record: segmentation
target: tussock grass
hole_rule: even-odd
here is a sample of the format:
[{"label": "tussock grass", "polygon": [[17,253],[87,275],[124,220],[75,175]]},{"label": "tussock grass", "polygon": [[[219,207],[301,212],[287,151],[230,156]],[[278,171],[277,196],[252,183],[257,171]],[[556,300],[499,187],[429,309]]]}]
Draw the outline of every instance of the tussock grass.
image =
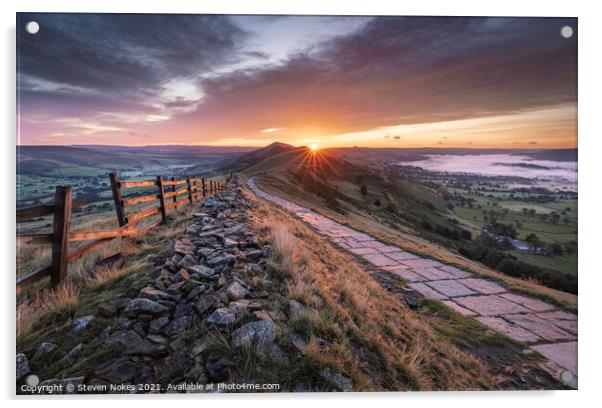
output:
[{"label": "tussock grass", "polygon": [[72,315],[77,306],[80,290],[76,285],[70,282],[66,282],[61,285],[53,289],[48,289],[42,290],[35,294],[32,299],[22,302],[17,305],[16,316],[16,331],[17,338],[25,336],[34,330],[39,322],[44,318],[51,314],[58,315]]}]

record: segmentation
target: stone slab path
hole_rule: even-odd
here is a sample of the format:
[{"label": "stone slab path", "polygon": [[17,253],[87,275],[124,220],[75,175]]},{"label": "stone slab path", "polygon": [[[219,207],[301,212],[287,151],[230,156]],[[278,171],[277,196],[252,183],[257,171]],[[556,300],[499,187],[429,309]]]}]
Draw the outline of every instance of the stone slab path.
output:
[{"label": "stone slab path", "polygon": [[456,312],[476,319],[493,330],[525,344],[548,359],[544,368],[569,385],[576,387],[577,381],[577,316],[558,309],[552,305],[536,298],[510,292],[502,285],[491,280],[484,279],[473,273],[405,251],[397,247],[385,244],[367,234],[340,224],[316,212],[260,190],[251,177],[246,184],[258,196],[279,205],[307,223],[333,243],[377,267],[394,274],[405,280],[409,286],[426,297],[438,300]]}]

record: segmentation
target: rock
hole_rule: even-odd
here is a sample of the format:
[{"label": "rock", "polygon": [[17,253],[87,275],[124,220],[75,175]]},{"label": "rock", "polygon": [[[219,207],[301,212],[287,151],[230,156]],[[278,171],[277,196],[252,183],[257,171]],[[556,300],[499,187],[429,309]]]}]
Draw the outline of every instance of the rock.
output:
[{"label": "rock", "polygon": [[308,344],[302,336],[296,334],[291,337],[291,341],[294,346],[303,354],[306,352]]},{"label": "rock", "polygon": [[245,298],[248,295],[249,291],[238,282],[234,281],[227,289],[226,292],[230,300],[237,300]]},{"label": "rock", "polygon": [[271,320],[261,320],[245,324],[241,327],[233,332],[232,337],[232,346],[237,347],[251,347],[257,354],[262,355],[269,349],[276,336],[276,328],[274,324]]},{"label": "rock", "polygon": [[184,256],[188,254],[192,254],[194,249],[195,248],[191,245],[193,244],[186,243],[180,240],[175,240],[174,245],[174,252],[176,252]]},{"label": "rock", "polygon": [[215,341],[213,337],[209,335],[205,335],[205,336],[195,342],[192,347],[192,355],[196,356],[200,354],[209,349],[209,348],[214,342]]},{"label": "rock", "polygon": [[254,261],[262,257],[263,253],[263,251],[261,250],[253,250],[245,254],[245,259],[249,261]]},{"label": "rock", "polygon": [[223,242],[224,247],[229,248],[239,247],[237,246],[239,245],[238,241],[234,240],[230,238],[225,238]]},{"label": "rock", "polygon": [[198,274],[202,277],[207,279],[213,277],[216,273],[216,271],[212,268],[208,267],[204,265],[194,265],[187,267],[187,269],[190,273],[194,273]]},{"label": "rock", "polygon": [[157,334],[150,334],[146,336],[147,339],[153,343],[157,344],[164,345],[168,342],[167,338],[161,335]]},{"label": "rock", "polygon": [[119,358],[110,361],[97,370],[95,374],[96,376],[113,384],[121,384],[130,381],[134,376],[138,366],[128,358]]},{"label": "rock", "polygon": [[30,373],[30,369],[28,360],[25,354],[20,353],[16,355],[16,380],[18,381],[20,380]]},{"label": "rock", "polygon": [[186,230],[186,233],[193,235],[197,234],[200,232],[201,228],[202,227],[196,224],[192,224],[188,226]]},{"label": "rock", "polygon": [[119,317],[121,318],[116,319],[115,324],[120,328],[128,328],[131,326],[132,322],[132,321],[124,317]]},{"label": "rock", "polygon": [[421,303],[421,298],[423,297],[416,292],[414,291],[410,291],[412,292],[407,292],[403,293],[403,296],[406,303],[410,308],[414,309],[420,307]]},{"label": "rock", "polygon": [[171,285],[167,288],[167,291],[171,294],[177,295],[178,294],[181,292],[183,287],[186,283],[186,281],[180,281],[182,282],[178,282]]},{"label": "rock", "polygon": [[94,318],[94,316],[92,315],[87,315],[74,320],[71,326],[70,333],[72,334],[76,334],[80,332],[85,329]]},{"label": "rock", "polygon": [[166,307],[156,302],[149,299],[143,298],[132,299],[125,307],[125,312],[133,316],[143,313],[158,314],[165,312],[168,310]]},{"label": "rock", "polygon": [[163,333],[168,336],[172,336],[180,333],[190,328],[192,323],[192,318],[186,315],[174,319],[170,323],[163,327]]},{"label": "rock", "polygon": [[174,301],[174,296],[165,292],[156,289],[151,287],[144,287],[140,292],[138,296],[142,298],[148,299],[156,302],[161,301]]},{"label": "rock", "polygon": [[56,363],[58,364],[73,364],[80,357],[82,348],[82,343],[80,343],[74,347],[62,358]]},{"label": "rock", "polygon": [[154,333],[159,333],[163,327],[167,325],[169,322],[169,318],[167,317],[162,317],[151,321],[149,325],[149,332]]},{"label": "rock", "polygon": [[339,391],[348,392],[354,391],[353,390],[352,382],[347,378],[343,376],[339,373],[330,369],[331,368],[325,368],[320,374],[322,378],[339,390]]},{"label": "rock", "polygon": [[272,254],[272,247],[269,245],[264,245],[262,248],[262,255],[267,258],[268,257]]},{"label": "rock", "polygon": [[197,249],[197,254],[203,258],[207,258],[208,257],[215,252],[215,249],[204,247]]},{"label": "rock", "polygon": [[99,307],[99,313],[104,317],[111,317],[117,314],[125,307],[128,302],[128,299],[124,297],[117,297],[119,298],[112,299],[106,302],[107,303],[102,303]]},{"label": "rock", "polygon": [[230,369],[234,366],[233,362],[225,358],[222,358],[217,361],[206,365],[206,369],[208,377],[211,382],[223,382],[227,380],[230,374]]},{"label": "rock", "polygon": [[221,266],[233,266],[236,261],[236,257],[232,255],[228,254],[226,255],[213,257],[206,260],[209,267],[215,268]]},{"label": "rock", "polygon": [[181,269],[179,272],[174,275],[174,277],[173,277],[176,282],[180,282],[189,280],[190,279],[190,275],[187,271],[186,269]]},{"label": "rock", "polygon": [[295,300],[290,300],[289,302],[290,314],[292,317],[296,316],[306,308],[299,302]]},{"label": "rock", "polygon": [[201,294],[205,291],[206,287],[205,285],[197,285],[191,290],[190,291],[187,296],[187,300],[193,300],[195,299]]},{"label": "rock", "polygon": [[214,311],[210,316],[207,321],[207,322],[211,324],[222,325],[226,325],[234,323],[236,319],[235,313],[231,310],[227,308],[219,308]]},{"label": "rock", "polygon": [[260,291],[251,291],[249,295],[252,299],[256,299],[265,298],[269,296],[269,293],[266,291],[262,290]]},{"label": "rock", "polygon": [[217,302],[218,298],[215,294],[211,294],[204,296],[200,299],[199,300],[196,305],[196,308],[199,314],[202,315],[212,306]]},{"label": "rock", "polygon": [[33,355],[31,359],[32,362],[38,361],[53,353],[53,352],[57,350],[57,346],[55,344],[47,342],[45,342],[40,344]]},{"label": "rock", "polygon": [[196,265],[197,263],[197,259],[196,261],[195,257],[190,254],[186,254],[180,261],[177,265],[181,268],[185,268],[192,265]]},{"label": "rock", "polygon": [[138,354],[145,355],[153,355],[158,354],[161,350],[156,347],[147,340],[142,338],[138,333],[132,330],[121,331],[112,335],[105,343],[109,346],[119,346],[123,348],[126,355],[134,355]]}]

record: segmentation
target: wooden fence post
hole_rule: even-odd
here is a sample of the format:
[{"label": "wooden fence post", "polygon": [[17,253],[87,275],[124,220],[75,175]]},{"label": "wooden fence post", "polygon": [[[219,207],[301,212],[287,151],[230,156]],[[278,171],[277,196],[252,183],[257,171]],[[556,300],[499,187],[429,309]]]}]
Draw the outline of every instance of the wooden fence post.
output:
[{"label": "wooden fence post", "polygon": [[69,231],[71,218],[72,202],[72,186],[57,186],[55,192],[53,231],[52,250],[51,269],[51,286],[56,286],[66,279],[68,271],[68,253]]},{"label": "wooden fence post", "polygon": [[209,193],[212,194],[213,194],[214,188],[213,184],[213,180],[210,180],[209,183]]},{"label": "wooden fence post", "polygon": [[207,193],[206,184],[205,178],[202,178],[202,194],[205,199]]},{"label": "wooden fence post", "polygon": [[174,203],[177,202],[177,195],[175,194],[176,192],[176,188],[175,181],[176,181],[175,177],[172,177],[171,180],[174,184],[172,186],[172,192],[174,193],[173,200]]},{"label": "wooden fence post", "polygon": [[187,179],[188,193],[189,202],[192,206],[193,200],[193,192],[192,188],[191,177],[189,176],[188,175],[186,181]]},{"label": "wooden fence post", "polygon": [[124,212],[123,200],[121,194],[119,183],[119,175],[115,172],[113,172],[109,175],[113,194],[115,209],[117,215],[118,221],[120,227],[124,226],[126,223],[125,210]]},{"label": "wooden fence post", "polygon": [[160,209],[162,218],[162,223],[165,224],[167,223],[167,217],[165,203],[164,189],[163,182],[163,177],[161,176],[157,176],[157,183],[159,190]]}]

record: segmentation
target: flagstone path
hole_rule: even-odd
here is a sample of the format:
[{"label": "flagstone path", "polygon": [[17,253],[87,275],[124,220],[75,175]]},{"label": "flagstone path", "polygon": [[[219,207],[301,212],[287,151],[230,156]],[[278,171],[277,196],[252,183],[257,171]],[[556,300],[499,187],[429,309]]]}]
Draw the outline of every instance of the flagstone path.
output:
[{"label": "flagstone path", "polygon": [[434,260],[422,257],[381,242],[367,234],[340,224],[311,210],[260,190],[251,177],[246,184],[258,196],[275,203],[297,216],[338,246],[352,253],[373,265],[398,276],[405,280],[411,288],[428,298],[436,299],[457,312],[476,319],[493,330],[525,344],[548,359],[544,368],[569,385],[576,386],[577,380],[577,315],[557,309],[552,305],[536,298],[510,292],[502,285],[492,280],[482,278],[475,274]]}]

